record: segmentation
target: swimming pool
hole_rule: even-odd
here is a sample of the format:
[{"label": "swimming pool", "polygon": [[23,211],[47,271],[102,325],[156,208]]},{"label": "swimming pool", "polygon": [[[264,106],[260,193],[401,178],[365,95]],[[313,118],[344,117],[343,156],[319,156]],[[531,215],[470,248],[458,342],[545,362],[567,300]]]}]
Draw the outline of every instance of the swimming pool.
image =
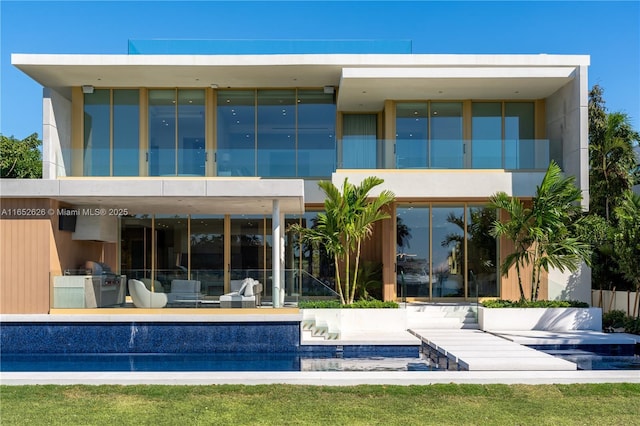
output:
[{"label": "swimming pool", "polygon": [[438,370],[427,359],[419,354],[415,356],[369,356],[343,357],[328,356],[320,357],[311,354],[303,355],[291,353],[223,353],[201,354],[178,354],[157,353],[153,354],[37,354],[33,355],[17,354],[2,354],[0,370],[4,372],[50,372],[73,371],[97,372],[116,371],[124,372],[143,371],[161,372],[166,371],[378,371],[429,371]]},{"label": "swimming pool", "polygon": [[552,355],[577,364],[579,370],[640,370],[640,355],[604,355],[593,352],[571,349],[573,350],[566,350],[544,351]]}]

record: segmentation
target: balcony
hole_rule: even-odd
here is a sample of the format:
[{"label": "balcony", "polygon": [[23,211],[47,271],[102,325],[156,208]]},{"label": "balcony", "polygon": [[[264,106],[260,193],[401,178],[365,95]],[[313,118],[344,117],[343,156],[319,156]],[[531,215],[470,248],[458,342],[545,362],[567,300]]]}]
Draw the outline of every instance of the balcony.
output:
[{"label": "balcony", "polygon": [[277,178],[308,178],[325,179],[338,169],[424,169],[447,170],[482,169],[538,171],[546,170],[552,157],[550,141],[545,139],[527,140],[422,140],[412,139],[384,140],[362,137],[351,137],[340,140],[334,145],[316,149],[232,149],[207,150],[202,147],[178,149],[152,149],[148,151],[99,149],[68,151],[61,153],[67,176],[234,176]]}]

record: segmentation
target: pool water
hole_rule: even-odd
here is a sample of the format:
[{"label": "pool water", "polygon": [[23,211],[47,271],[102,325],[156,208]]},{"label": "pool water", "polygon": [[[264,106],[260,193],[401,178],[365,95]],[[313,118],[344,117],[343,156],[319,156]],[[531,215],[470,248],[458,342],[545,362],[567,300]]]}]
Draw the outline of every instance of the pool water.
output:
[{"label": "pool water", "polygon": [[8,372],[113,371],[234,371],[423,371],[438,370],[424,356],[411,357],[380,357],[376,356],[340,357],[321,357],[303,356],[293,353],[243,353],[175,354],[171,353],[135,354],[3,354],[1,358],[0,371]]},{"label": "pool water", "polygon": [[579,370],[640,370],[640,355],[617,356],[607,355],[603,355],[593,352],[578,350],[557,350],[553,351],[544,351],[552,355],[577,364]]}]

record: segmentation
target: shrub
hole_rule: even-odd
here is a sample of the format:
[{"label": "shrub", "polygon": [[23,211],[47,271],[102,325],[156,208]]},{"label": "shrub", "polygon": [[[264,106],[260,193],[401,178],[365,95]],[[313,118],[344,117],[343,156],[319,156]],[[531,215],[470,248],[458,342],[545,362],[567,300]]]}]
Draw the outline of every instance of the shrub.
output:
[{"label": "shrub", "polygon": [[337,300],[325,300],[323,301],[300,301],[297,306],[301,309],[338,309],[361,308],[375,309],[386,308],[394,309],[399,307],[398,303],[391,301],[369,300],[360,300],[353,303],[343,305]]},{"label": "shrub", "polygon": [[488,308],[564,308],[568,307],[585,308],[590,306],[586,303],[577,301],[540,300],[534,301],[522,301],[524,300],[514,301],[498,299],[499,300],[487,300],[482,302],[482,306]]},{"label": "shrub", "polygon": [[636,317],[636,318],[630,316],[629,315],[624,322],[625,332],[633,334],[637,334],[640,335],[640,317]]},{"label": "shrub", "polygon": [[602,324],[604,329],[625,327],[626,314],[623,310],[613,310],[603,314]]}]

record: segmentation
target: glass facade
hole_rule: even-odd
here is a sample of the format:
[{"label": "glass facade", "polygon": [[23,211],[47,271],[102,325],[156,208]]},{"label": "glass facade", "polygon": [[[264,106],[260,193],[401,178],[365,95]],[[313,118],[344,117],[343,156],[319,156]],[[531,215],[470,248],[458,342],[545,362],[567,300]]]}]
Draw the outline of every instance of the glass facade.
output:
[{"label": "glass facade", "polygon": [[[214,111],[206,111],[206,89],[148,89],[146,105],[142,105],[139,91],[134,89],[96,89],[94,93],[84,95],[83,176],[237,176],[327,178],[338,168],[349,169],[465,169],[545,170],[549,163],[551,147],[548,140],[536,140],[535,103],[498,101],[399,102],[395,104],[395,139],[379,140],[380,127],[378,113],[342,113],[341,129],[337,129],[335,95],[319,89],[273,89],[217,90]],[[141,109],[146,110],[148,141],[139,142]],[[214,141],[206,141],[207,120],[215,133]],[[342,139],[335,138],[338,131]]]},{"label": "glass facade", "polygon": [[420,298],[460,298],[499,297],[497,276],[497,240],[489,235],[490,226],[495,219],[495,211],[479,205],[462,204],[456,205],[428,204],[400,204],[397,209],[396,223],[397,237],[396,245],[397,269],[397,294],[400,299],[407,297]]},{"label": "glass facade", "polygon": [[335,170],[336,150],[336,108],[332,95],[319,90],[290,89],[286,90],[220,90],[217,94],[216,130],[217,134],[217,175],[222,176],[301,177],[327,177]]},{"label": "glass facade", "polygon": [[149,101],[148,113],[149,117],[149,143],[148,172],[149,176],[202,176],[206,175],[205,164],[206,159],[205,134],[205,105],[204,90],[166,90],[150,90],[148,95]]}]

